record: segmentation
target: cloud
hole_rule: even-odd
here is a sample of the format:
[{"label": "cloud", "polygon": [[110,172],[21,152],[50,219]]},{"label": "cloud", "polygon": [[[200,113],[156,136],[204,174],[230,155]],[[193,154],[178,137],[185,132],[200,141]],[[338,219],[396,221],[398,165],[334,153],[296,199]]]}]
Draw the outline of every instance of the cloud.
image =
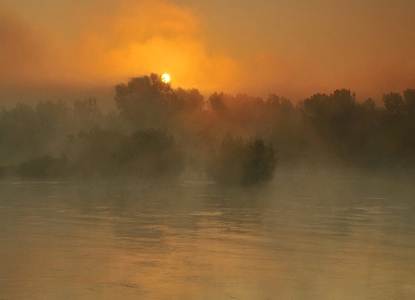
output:
[{"label": "cloud", "polygon": [[15,81],[26,79],[31,77],[35,78],[40,74],[39,70],[44,62],[45,56],[45,44],[41,37],[36,34],[28,25],[15,14],[4,7],[0,7],[0,69],[1,67],[0,78],[0,82],[11,84]]},{"label": "cloud", "polygon": [[118,78],[123,78],[148,74],[152,72],[161,73],[166,72],[171,73],[174,83],[187,87],[194,86],[204,89],[212,89],[228,83],[238,67],[235,60],[219,53],[208,53],[204,39],[200,37],[199,18],[192,9],[180,7],[166,1],[147,1],[134,4],[126,3],[111,15],[98,16],[77,43],[76,56],[81,62],[81,64],[90,66],[82,70],[87,77],[99,77],[103,74],[107,79]]},{"label": "cloud", "polygon": [[[21,16],[30,14],[12,10],[0,5],[0,88],[14,86],[18,88],[25,85],[40,86],[46,91],[49,86],[55,86],[54,95],[59,94],[57,86],[63,86],[70,90],[85,88],[91,90],[128,81],[132,77],[166,72],[171,74],[173,86],[196,87],[206,94],[216,91],[233,93],[242,92],[264,96],[272,92],[297,100],[318,92],[330,92],[338,88],[349,88],[356,91],[358,95],[377,97],[390,90],[401,91],[413,84],[415,67],[412,51],[413,40],[408,39],[410,32],[405,30],[379,30],[370,25],[337,31],[337,27],[324,27],[321,33],[318,21],[309,20],[310,26],[296,29],[285,28],[264,37],[257,32],[239,31],[240,36],[226,36],[227,42],[223,43],[211,37],[221,33],[213,31],[204,36],[211,28],[199,11],[190,7],[179,5],[170,0],[104,0],[88,0],[82,7],[79,1],[56,4],[60,14],[67,12],[68,18],[47,17],[45,22],[26,20]],[[246,45],[244,51],[239,51],[234,45]],[[362,34],[354,36],[358,28]],[[229,22],[233,21],[229,15]]]},{"label": "cloud", "polygon": [[206,91],[211,91],[229,86],[239,67],[237,62],[230,57],[219,53],[210,53],[200,33],[200,17],[190,8],[176,5],[169,1],[131,1],[125,0],[114,10],[98,13],[89,9],[79,13],[89,18],[87,22],[80,21],[80,28],[71,35],[62,34],[60,25],[55,28],[36,27],[21,19],[17,14],[5,9],[0,10],[0,39],[2,47],[0,49],[0,61],[3,68],[0,77],[0,85],[8,85],[11,81],[18,85],[28,84],[85,86],[112,85],[136,76],[167,72],[171,74],[174,84],[186,87],[196,87]]}]

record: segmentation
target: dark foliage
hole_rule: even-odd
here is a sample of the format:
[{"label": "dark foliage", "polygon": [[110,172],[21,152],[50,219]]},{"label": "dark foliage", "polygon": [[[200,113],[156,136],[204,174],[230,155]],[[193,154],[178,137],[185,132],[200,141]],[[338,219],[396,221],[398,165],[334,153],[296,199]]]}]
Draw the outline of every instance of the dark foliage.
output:
[{"label": "dark foliage", "polygon": [[207,169],[208,175],[220,185],[224,186],[239,185],[249,186],[270,181],[273,177],[277,163],[276,152],[271,145],[266,146],[264,140],[259,138],[247,142],[239,138],[233,138],[229,133],[222,141],[218,150],[212,155]]},{"label": "dark foliage", "polygon": [[85,176],[96,176],[94,175],[105,176],[116,175],[119,170],[116,160],[116,152],[118,151],[120,143],[126,138],[122,134],[109,130],[94,128],[88,132],[80,131],[76,136],[72,135],[69,135],[63,147],[63,153],[71,162],[76,173]]},{"label": "dark foliage", "polygon": [[136,128],[151,127],[159,127],[166,128],[170,118],[170,112],[167,104],[172,95],[172,90],[169,84],[166,84],[162,82],[160,77],[154,74],[150,76],[146,76],[132,79],[128,84],[120,84],[116,86],[115,102],[120,113],[120,116]]},{"label": "dark foliage", "polygon": [[243,170],[242,185],[252,185],[260,183],[269,181],[273,178],[276,167],[277,161],[276,152],[272,145],[266,146],[264,140],[259,138],[253,140],[246,143],[244,151],[245,156],[243,160]]},{"label": "dark foliage", "polygon": [[167,179],[179,176],[184,167],[183,162],[183,154],[180,148],[176,144],[174,138],[165,131],[153,129],[139,130],[128,136],[112,131],[95,128],[89,132],[79,132],[77,136],[69,136],[67,140],[64,153],[71,161],[77,173],[86,176],[93,176],[97,175],[107,177],[107,176],[122,175],[135,176],[143,180]]},{"label": "dark foliage", "polygon": [[[214,92],[206,101],[197,89],[174,88],[162,81],[158,75],[145,76],[131,79],[128,83],[117,85],[115,99],[117,110],[103,115],[95,98],[74,101],[72,108],[63,102],[41,102],[34,106],[19,103],[11,109],[0,109],[0,176],[17,175],[25,177],[45,178],[81,175],[85,177],[98,176],[135,176],[144,180],[153,180],[178,177],[186,167],[202,173],[205,165],[209,176],[222,185],[255,185],[272,179],[277,161],[273,145],[278,145],[278,165],[301,165],[340,164],[368,169],[415,168],[415,89],[408,89],[400,93],[389,93],[382,96],[383,105],[377,106],[374,100],[368,99],[361,103],[357,102],[355,94],[345,89],[337,90],[330,94],[316,94],[293,105],[288,99],[272,94],[265,100],[243,94],[232,95]],[[232,133],[221,141],[225,132]]]},{"label": "dark foliage", "polygon": [[165,131],[153,129],[147,129],[145,130],[139,130],[123,140],[116,155],[119,162],[124,173],[129,174],[136,175],[143,179],[151,180],[154,179],[165,179],[178,177],[184,169],[183,158],[183,154],[181,150],[176,144],[174,138]]}]

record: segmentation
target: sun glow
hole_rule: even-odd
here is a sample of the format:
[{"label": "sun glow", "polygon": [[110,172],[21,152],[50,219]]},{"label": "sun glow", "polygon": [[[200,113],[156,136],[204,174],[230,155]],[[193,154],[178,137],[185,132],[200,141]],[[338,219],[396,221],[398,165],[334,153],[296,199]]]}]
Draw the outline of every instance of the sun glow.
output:
[{"label": "sun glow", "polygon": [[161,76],[161,81],[165,83],[169,83],[171,79],[169,74],[166,73]]}]

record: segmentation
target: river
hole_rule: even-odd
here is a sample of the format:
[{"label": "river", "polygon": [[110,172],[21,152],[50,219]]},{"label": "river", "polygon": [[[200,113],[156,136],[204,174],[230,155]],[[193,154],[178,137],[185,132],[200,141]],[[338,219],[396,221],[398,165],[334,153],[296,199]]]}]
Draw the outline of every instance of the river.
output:
[{"label": "river", "polygon": [[415,299],[415,188],[408,183],[380,178],[329,176],[292,176],[280,174],[268,187],[256,189],[236,189],[220,190],[209,183],[186,181],[179,184],[143,185],[130,180],[70,181],[35,181],[5,180],[0,182],[0,299],[256,299],[318,300],[369,299]]}]

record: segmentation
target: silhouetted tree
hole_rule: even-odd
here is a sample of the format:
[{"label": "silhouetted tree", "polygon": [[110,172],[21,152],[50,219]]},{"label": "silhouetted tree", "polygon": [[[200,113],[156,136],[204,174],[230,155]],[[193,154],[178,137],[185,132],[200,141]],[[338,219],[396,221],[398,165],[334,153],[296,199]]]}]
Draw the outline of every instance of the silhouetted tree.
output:
[{"label": "silhouetted tree", "polygon": [[279,145],[278,153],[281,161],[288,162],[299,159],[299,157],[304,155],[303,151],[305,142],[304,139],[304,134],[299,113],[290,100],[287,99],[274,94],[270,94],[265,103],[258,118],[257,124],[262,124],[260,134],[268,140],[272,140],[274,144]]},{"label": "silhouetted tree", "polygon": [[[95,98],[75,101],[70,108],[63,102],[40,102],[32,106],[19,103],[14,107],[0,110],[0,173],[42,177],[76,174],[107,176],[126,174],[144,179],[175,178],[181,174],[186,163],[199,170],[204,169],[205,161],[210,161],[207,172],[212,179],[223,185],[252,185],[271,180],[277,160],[273,144],[278,146],[279,161],[290,165],[300,162],[327,162],[333,158],[342,164],[369,167],[415,166],[415,89],[407,89],[401,94],[392,92],[383,95],[383,107],[377,107],[375,101],[368,99],[362,103],[357,103],[355,94],[346,89],[336,90],[330,94],[316,94],[293,105],[288,99],[272,94],[265,100],[245,94],[212,93],[205,106],[204,98],[197,89],[173,88],[162,81],[159,75],[145,76],[131,79],[128,83],[116,85],[115,101],[118,111],[103,115]],[[231,133],[222,140],[224,132]],[[264,138],[249,139],[254,136],[260,136]]]},{"label": "silhouetted tree", "polygon": [[266,110],[269,111],[275,112],[280,117],[287,117],[291,116],[294,112],[294,107],[290,100],[287,99],[283,97],[279,97],[278,95],[274,94],[270,94],[266,102],[265,103]]},{"label": "silhouetted tree", "polygon": [[162,82],[160,76],[151,73],[151,76],[145,76],[131,79],[128,84],[120,84],[116,86],[116,90],[115,101],[121,117],[137,128],[153,127],[160,128],[166,128],[171,118],[171,111],[169,105],[173,92],[170,85]]},{"label": "silhouetted tree", "polygon": [[180,148],[176,143],[173,137],[165,131],[154,129],[148,129],[135,132],[127,138],[121,143],[117,153],[116,153],[118,162],[121,164],[123,172],[130,174],[139,176],[142,180],[164,179],[177,178],[184,169],[183,154]]},{"label": "silhouetted tree", "polygon": [[385,108],[382,130],[384,141],[384,148],[387,149],[386,153],[390,160],[394,161],[395,163],[404,165],[415,162],[415,138],[414,134],[415,126],[414,114],[415,104],[415,90],[406,90],[403,97],[398,93],[391,93],[383,95],[383,100]]},{"label": "silhouetted tree", "polygon": [[69,110],[65,102],[61,101],[55,102],[48,101],[46,102],[39,102],[35,108],[35,114],[36,122],[35,126],[40,147],[38,155],[51,155],[55,156],[59,155],[59,149],[73,125]]},{"label": "silhouetted tree", "polygon": [[382,99],[386,110],[386,114],[389,116],[401,116],[403,115],[405,110],[404,103],[402,96],[398,93],[391,93],[387,94],[384,94]]},{"label": "silhouetted tree", "polygon": [[270,181],[274,174],[277,162],[276,153],[272,145],[266,146],[264,140],[257,138],[251,141],[245,142],[240,138],[234,138],[231,134],[227,134],[221,143],[218,150],[214,152],[207,166],[207,174],[220,185],[224,186],[243,185],[248,186]]},{"label": "silhouetted tree", "polygon": [[89,98],[87,99],[74,101],[73,106],[73,110],[72,112],[76,127],[79,130],[84,130],[89,131],[95,127],[99,127],[103,122],[103,117],[96,98]]},{"label": "silhouetted tree", "polygon": [[171,106],[174,111],[179,111],[194,112],[195,110],[199,110],[203,109],[204,103],[204,98],[197,89],[186,89],[178,88],[173,90],[171,98]]},{"label": "silhouetted tree", "polygon": [[225,94],[221,93],[219,94],[215,92],[215,93],[211,95],[208,99],[208,103],[213,111],[219,112],[227,110],[226,109],[226,107],[224,101]]},{"label": "silhouetted tree", "polygon": [[412,117],[414,117],[415,115],[415,90],[413,89],[408,89],[404,91],[404,101],[405,109],[408,115]]},{"label": "silhouetted tree", "polygon": [[324,94],[316,94],[309,98],[304,100],[299,104],[299,108],[302,112],[303,117],[306,123],[310,124],[317,131],[317,135],[330,146],[331,150],[338,155],[346,157],[354,152],[358,143],[355,134],[359,127],[359,108],[356,101],[354,92],[353,94],[348,90],[337,90],[332,94],[328,95]]},{"label": "silhouetted tree", "polygon": [[252,185],[264,182],[268,182],[273,178],[276,167],[277,161],[276,152],[272,145],[266,146],[264,140],[257,138],[245,144],[245,156],[243,164],[243,169],[244,169],[242,181],[242,185]]},{"label": "silhouetted tree", "polygon": [[117,132],[98,128],[94,128],[88,132],[84,131],[79,131],[77,135],[70,135],[68,136],[62,149],[62,156],[67,158],[73,166],[74,172],[80,175],[89,176],[105,176],[116,175],[120,172],[119,164],[117,161],[117,153],[121,144],[125,138],[125,136]]},{"label": "silhouetted tree", "polygon": [[18,103],[15,108],[8,110],[3,108],[0,112],[0,161],[17,162],[38,155],[39,151],[40,143],[38,136],[38,130],[35,111],[31,106],[24,104]]},{"label": "silhouetted tree", "polygon": [[226,186],[234,185],[238,185],[242,183],[243,173],[244,145],[241,138],[234,138],[231,134],[227,134],[221,143],[218,150],[213,153],[211,158],[207,166],[207,172],[209,176],[215,180],[218,184]]}]

